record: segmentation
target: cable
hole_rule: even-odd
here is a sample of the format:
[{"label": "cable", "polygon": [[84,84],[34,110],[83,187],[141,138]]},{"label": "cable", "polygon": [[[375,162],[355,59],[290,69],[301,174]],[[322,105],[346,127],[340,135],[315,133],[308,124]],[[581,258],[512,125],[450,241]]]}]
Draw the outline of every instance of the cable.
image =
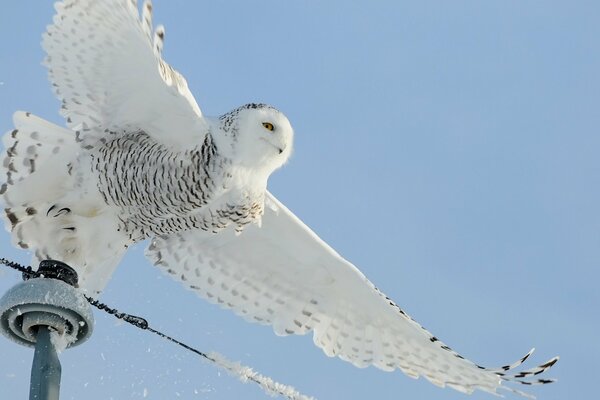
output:
[{"label": "cable", "polygon": [[[292,387],[288,385],[282,384],[274,381],[270,378],[254,371],[249,367],[228,360],[217,352],[205,353],[174,338],[166,334],[151,327],[145,318],[122,312],[103,303],[89,296],[84,295],[85,299],[94,307],[130,324],[142,330],[148,331],[181,347],[198,355],[235,376],[243,382],[250,381],[259,385],[264,390],[271,395],[279,395],[294,400],[309,400],[314,398],[302,394]],[[31,266],[26,267],[14,262],[8,260],[4,258],[0,258],[0,263],[23,274],[24,279],[45,277],[39,272],[33,270]]]}]

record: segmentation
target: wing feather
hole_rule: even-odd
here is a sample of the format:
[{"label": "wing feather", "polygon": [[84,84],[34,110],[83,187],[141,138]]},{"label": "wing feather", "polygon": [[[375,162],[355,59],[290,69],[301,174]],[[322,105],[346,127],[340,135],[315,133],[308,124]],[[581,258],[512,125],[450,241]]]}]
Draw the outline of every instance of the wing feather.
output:
[{"label": "wing feather", "polygon": [[[313,330],[314,343],[329,356],[337,356],[359,367],[372,365],[387,371],[399,369],[413,378],[422,376],[438,386],[448,386],[468,394],[477,389],[495,393],[503,381],[517,382],[517,378],[523,378],[548,367],[544,365],[520,375],[506,376],[506,367],[495,370],[480,367],[456,353],[422,327],[375,287],[358,269],[340,256],[269,193],[261,227],[251,225],[238,237],[233,231],[215,235],[194,231],[154,239],[145,254],[155,264],[166,268],[169,273],[210,301],[231,309],[249,321],[272,325],[277,334],[304,334]],[[526,356],[516,364],[507,366],[510,370],[525,361]]]},{"label": "wing feather", "polygon": [[187,146],[198,143],[205,135],[207,128],[206,122],[183,76],[166,63],[161,57],[164,28],[160,27],[152,33],[151,1],[145,1],[141,18],[135,0],[66,0],[55,4],[56,12],[53,21],[43,36],[42,45],[47,54],[45,61],[56,94],[62,102],[61,114],[67,119],[68,126],[78,132],[78,139],[94,141],[110,132],[143,130],[164,143],[179,146]]}]

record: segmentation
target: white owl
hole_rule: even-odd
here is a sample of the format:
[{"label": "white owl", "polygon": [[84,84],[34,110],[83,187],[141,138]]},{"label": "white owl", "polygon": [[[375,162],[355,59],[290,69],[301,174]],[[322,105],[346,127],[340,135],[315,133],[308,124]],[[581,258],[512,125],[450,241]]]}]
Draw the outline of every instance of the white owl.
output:
[{"label": "white owl", "polygon": [[250,103],[214,119],[203,115],[181,75],[161,59],[164,28],[152,29],[150,0],[144,3],[141,18],[134,0],[66,0],[56,4],[57,13],[43,40],[50,80],[61,103],[68,128],[61,128],[25,112],[15,113],[14,128],[4,136],[6,181],[0,188],[6,220],[15,245],[34,251],[36,259],[50,258],[65,261],[78,271],[81,289],[95,295],[101,293],[128,246],[148,238],[150,242],[146,255],[151,261],[203,297],[233,311],[249,321],[272,325],[278,335],[313,333],[314,341],[328,356],[337,356],[361,368],[372,365],[387,371],[398,369],[412,377],[422,376],[438,386],[448,386],[467,394],[477,389],[497,393],[504,383],[542,384],[553,381],[534,377],[551,367],[558,358],[530,370],[515,373],[510,370],[520,365],[531,353],[512,365],[487,369],[468,361],[430,334],[380,291],[353,265],[341,257],[266,190],[269,175],[286,162],[292,151],[293,130],[287,118],[272,106]]}]

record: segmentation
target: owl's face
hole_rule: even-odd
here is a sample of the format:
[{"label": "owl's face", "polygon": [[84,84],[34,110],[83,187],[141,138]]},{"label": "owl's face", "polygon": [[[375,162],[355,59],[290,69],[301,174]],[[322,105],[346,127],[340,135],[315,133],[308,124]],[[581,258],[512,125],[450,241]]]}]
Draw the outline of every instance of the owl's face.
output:
[{"label": "owl's face", "polygon": [[260,104],[248,104],[220,117],[220,132],[226,136],[230,145],[224,154],[236,164],[247,167],[259,169],[269,173],[282,166],[288,159],[292,153],[293,130],[286,116],[271,106]]}]

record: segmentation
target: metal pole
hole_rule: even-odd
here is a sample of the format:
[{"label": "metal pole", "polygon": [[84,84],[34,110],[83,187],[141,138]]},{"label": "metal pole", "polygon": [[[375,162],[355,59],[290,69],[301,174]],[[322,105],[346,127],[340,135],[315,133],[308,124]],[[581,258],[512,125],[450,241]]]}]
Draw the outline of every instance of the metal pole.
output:
[{"label": "metal pole", "polygon": [[29,400],[59,400],[61,367],[56,348],[51,340],[51,332],[58,332],[67,344],[67,348],[78,345],[86,341],[92,335],[94,320],[90,305],[84,295],[74,287],[77,283],[77,272],[66,264],[53,260],[41,261],[38,271],[39,277],[32,278],[29,274],[24,274],[25,281],[14,286],[0,298],[0,333],[17,343],[35,348],[31,372],[30,393]]},{"label": "metal pole", "polygon": [[55,348],[50,339],[50,329],[48,326],[40,325],[37,332],[35,349],[31,373],[31,379],[29,400],[59,400],[61,372],[61,365]]}]

